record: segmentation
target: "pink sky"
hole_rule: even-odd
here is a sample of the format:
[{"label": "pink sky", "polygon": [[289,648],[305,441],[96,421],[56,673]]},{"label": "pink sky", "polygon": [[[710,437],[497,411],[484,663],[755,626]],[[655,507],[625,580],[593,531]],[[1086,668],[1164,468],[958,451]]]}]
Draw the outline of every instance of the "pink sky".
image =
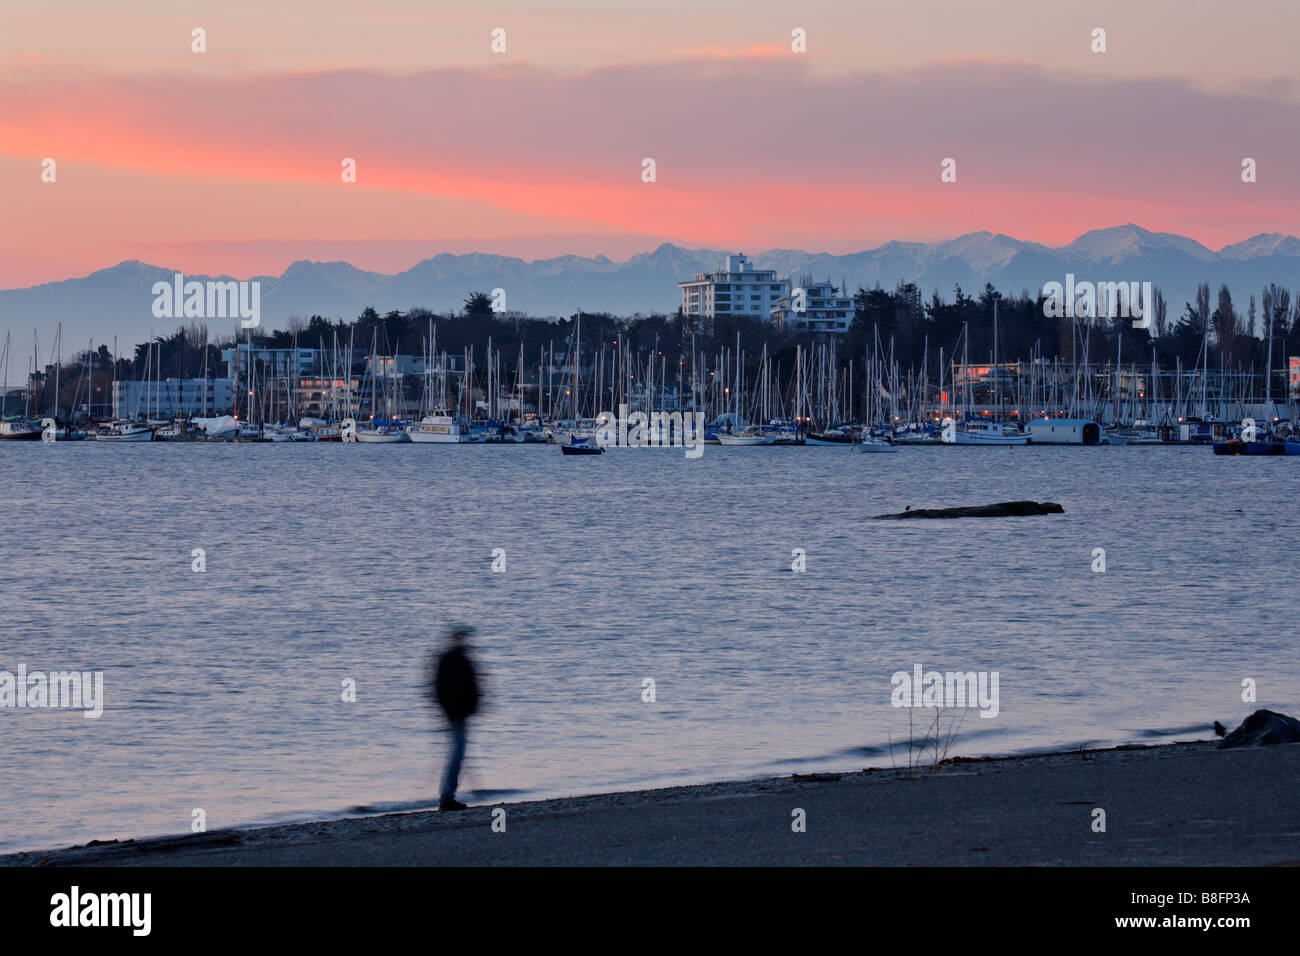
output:
[{"label": "pink sky", "polygon": [[[844,253],[896,239],[929,241],[984,229],[1057,245],[1087,230],[1127,222],[1191,236],[1215,248],[1260,232],[1294,232],[1300,217],[1300,102],[1289,38],[1300,20],[1294,4],[1260,0],[1241,14],[1195,0],[1144,3],[1141,13],[1112,2],[1042,4],[886,3],[840,13],[841,4],[665,3],[623,14],[587,0],[496,8],[390,2],[367,4],[134,3],[119,7],[62,3],[59,15],[4,6],[0,60],[0,206],[10,227],[0,239],[0,288],[74,277],[131,257],[190,272],[276,275],[295,259],[347,259],[360,267],[396,272],[439,252],[493,251],[532,259],[572,253],[622,258],[664,242],[752,251],[781,247]],[[808,30],[808,54],[789,52],[791,28]],[[208,29],[208,53],[189,52],[193,26]],[[1107,28],[1107,54],[1088,50],[1093,26]],[[1241,159],[1257,159],[1259,182],[1241,183]],[[940,160],[957,159],[957,183],[940,183]],[[507,29],[507,54],[488,49],[494,26]],[[358,183],[341,182],[340,161],[356,158]],[[57,182],[40,181],[45,156],[57,161]],[[640,180],[645,157],[657,163],[657,182]]]}]

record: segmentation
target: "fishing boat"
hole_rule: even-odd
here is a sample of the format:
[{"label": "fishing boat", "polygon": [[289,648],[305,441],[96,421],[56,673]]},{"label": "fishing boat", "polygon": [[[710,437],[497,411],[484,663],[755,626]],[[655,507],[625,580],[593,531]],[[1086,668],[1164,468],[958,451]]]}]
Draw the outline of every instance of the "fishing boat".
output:
[{"label": "fishing boat", "polygon": [[420,422],[411,424],[406,427],[406,433],[410,441],[417,443],[460,443],[464,441],[459,423],[448,414],[431,414],[423,417]]},{"label": "fishing boat", "polygon": [[127,422],[104,423],[95,432],[95,440],[102,442],[144,442],[153,441],[155,428],[143,422]]},{"label": "fishing boat", "polygon": [[198,432],[197,428],[182,418],[169,424],[155,429],[153,441],[168,441],[175,442],[191,440]]},{"label": "fishing boat", "polygon": [[39,440],[42,435],[41,429],[35,425],[25,422],[0,421],[0,440]]},{"label": "fishing boat", "polygon": [[317,442],[341,442],[341,429],[339,423],[330,423],[322,419],[309,417],[303,417],[298,424],[298,428],[311,436],[310,440]]}]

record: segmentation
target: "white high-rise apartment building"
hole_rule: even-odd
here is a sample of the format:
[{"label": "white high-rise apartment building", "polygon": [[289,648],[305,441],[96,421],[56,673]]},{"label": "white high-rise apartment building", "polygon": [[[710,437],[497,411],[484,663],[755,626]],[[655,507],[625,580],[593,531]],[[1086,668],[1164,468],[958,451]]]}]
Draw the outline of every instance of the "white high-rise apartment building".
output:
[{"label": "white high-rise apartment building", "polygon": [[681,290],[683,315],[713,318],[719,315],[742,315],[770,321],[773,310],[782,298],[789,295],[790,284],[788,279],[777,279],[775,270],[756,270],[744,254],[727,255],[724,270],[699,274],[692,279],[678,283]]}]

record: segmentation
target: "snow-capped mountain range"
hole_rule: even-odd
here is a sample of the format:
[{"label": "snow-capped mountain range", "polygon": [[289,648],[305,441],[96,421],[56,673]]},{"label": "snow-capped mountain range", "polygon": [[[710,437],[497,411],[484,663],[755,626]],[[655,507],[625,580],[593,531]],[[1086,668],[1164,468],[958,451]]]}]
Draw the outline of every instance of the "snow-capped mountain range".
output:
[{"label": "snow-capped mountain range", "polygon": [[[956,284],[973,293],[988,281],[1006,294],[1040,290],[1047,281],[1063,281],[1067,272],[1088,281],[1150,281],[1165,292],[1171,318],[1178,316],[1200,282],[1228,285],[1243,311],[1248,297],[1270,281],[1300,288],[1300,238],[1263,233],[1214,251],[1191,239],[1130,224],[1085,233],[1065,246],[1053,247],[982,231],[939,243],[890,242],[870,250],[842,255],[789,250],[747,251],[756,266],[796,280],[806,274],[856,288],[910,281],[920,286],[925,297],[935,290],[949,300]],[[680,301],[677,282],[719,267],[728,251],[684,248],[667,243],[619,263],[604,257],[565,256],[533,261],[487,254],[437,255],[395,275],[360,270],[346,262],[295,262],[279,276],[248,276],[260,282],[262,327],[283,328],[290,317],[354,318],[366,305],[384,311],[422,306],[438,311],[458,309],[469,292],[505,288],[508,308],[536,316],[567,315],[579,309],[627,314],[675,310]],[[62,322],[66,356],[93,337],[97,343],[110,342],[115,334],[123,347],[146,340],[151,331],[168,335],[179,322],[153,317],[153,283],[172,280],[176,270],[128,260],[84,277],[0,292],[0,326],[19,337],[37,328],[43,346],[51,343],[56,323]],[[205,322],[215,335],[234,330],[236,320],[210,319]],[[198,281],[232,278],[186,275]]]}]

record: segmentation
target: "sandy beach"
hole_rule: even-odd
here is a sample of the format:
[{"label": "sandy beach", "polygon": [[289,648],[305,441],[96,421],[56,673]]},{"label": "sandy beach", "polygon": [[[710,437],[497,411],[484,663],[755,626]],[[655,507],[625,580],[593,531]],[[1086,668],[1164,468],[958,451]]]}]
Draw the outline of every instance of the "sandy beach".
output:
[{"label": "sandy beach", "polygon": [[[861,865],[1241,866],[1300,865],[1300,805],[1294,790],[1300,775],[1300,744],[1220,751],[1211,740],[1166,745],[951,761],[936,771],[869,770],[827,779],[778,778],[473,807],[458,813],[413,812],[29,852],[0,857],[2,865],[114,866],[561,865]],[[1097,808],[1105,810],[1105,832],[1094,832]],[[804,832],[794,832],[799,809],[803,811]]]}]

